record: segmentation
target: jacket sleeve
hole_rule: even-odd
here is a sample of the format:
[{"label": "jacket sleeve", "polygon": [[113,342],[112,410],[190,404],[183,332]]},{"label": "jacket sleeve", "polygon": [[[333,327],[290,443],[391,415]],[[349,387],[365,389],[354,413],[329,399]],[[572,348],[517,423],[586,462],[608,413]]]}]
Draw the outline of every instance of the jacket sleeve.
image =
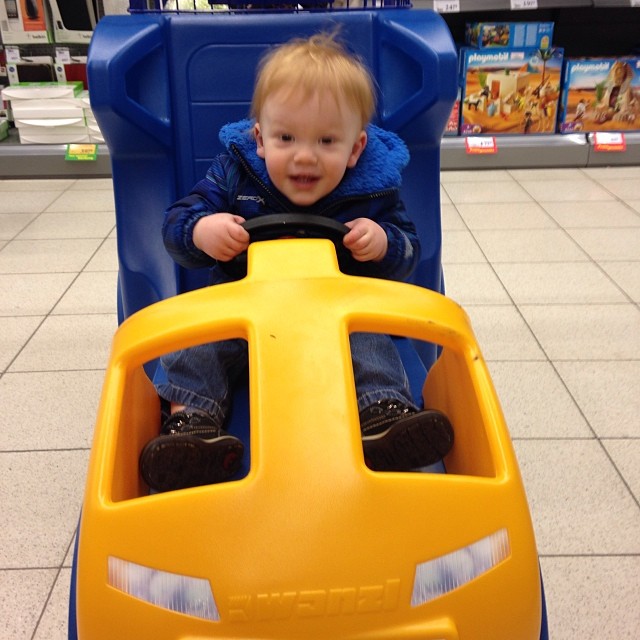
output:
[{"label": "jacket sleeve", "polygon": [[353,211],[347,219],[354,219],[358,217],[370,217],[382,227],[387,235],[388,247],[386,256],[379,262],[358,262],[351,258],[348,265],[344,264],[344,270],[348,273],[401,281],[407,281],[418,264],[420,257],[420,242],[415,226],[408,216],[403,202],[397,193],[388,200],[386,199],[383,207],[379,207],[377,211]]},{"label": "jacket sleeve", "polygon": [[214,266],[216,261],[196,247],[193,241],[193,229],[195,225],[202,217],[230,210],[229,203],[228,184],[229,160],[224,154],[216,158],[208,170],[205,178],[199,181],[188,195],[171,205],[165,212],[162,233],[165,247],[175,262],[186,268],[202,268]]}]

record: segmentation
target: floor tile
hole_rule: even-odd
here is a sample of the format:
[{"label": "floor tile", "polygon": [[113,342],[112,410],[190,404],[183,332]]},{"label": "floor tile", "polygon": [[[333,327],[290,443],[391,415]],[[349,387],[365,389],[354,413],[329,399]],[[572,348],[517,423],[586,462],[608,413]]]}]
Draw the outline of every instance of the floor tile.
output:
[{"label": "floor tile", "polygon": [[585,416],[592,428],[599,437],[640,437],[640,393],[638,393],[638,380],[640,380],[640,360],[604,360],[589,362],[584,360],[575,362],[556,362],[555,367]]},{"label": "floor tile", "polygon": [[609,202],[581,202],[576,204],[564,202],[546,202],[542,204],[546,212],[559,224],[566,228],[584,228],[593,227],[597,228],[610,227],[621,227],[640,226],[640,215],[624,203],[617,201]]},{"label": "floor tile", "polygon": [[466,226],[459,214],[454,204],[441,204],[441,225],[443,231],[458,230],[466,230]]},{"label": "floor tile", "polygon": [[467,181],[463,183],[451,182],[444,185],[445,190],[451,200],[454,204],[475,203],[485,203],[508,202],[512,203],[531,202],[532,198],[520,185],[512,180],[484,181],[479,180],[474,182]]},{"label": "floor tile", "polygon": [[533,180],[538,181],[571,181],[576,182],[590,180],[589,176],[585,175],[579,168],[556,168],[542,169],[543,168],[533,171],[530,169],[509,169],[508,173],[518,181],[525,182]]},{"label": "floor tile", "polygon": [[573,240],[568,236],[564,230],[556,229],[526,229],[519,230],[507,229],[505,230],[480,230],[474,232],[474,236],[489,261],[494,263],[505,262],[555,262],[582,261],[589,260],[587,256]]},{"label": "floor tile", "polygon": [[622,178],[618,177],[614,178],[605,178],[599,180],[600,184],[617,197],[623,200],[636,199],[634,200],[640,199],[640,171],[632,178]]},{"label": "floor tile", "polygon": [[570,235],[583,249],[589,256],[598,261],[632,261],[640,259],[640,227],[627,228],[589,229],[568,229],[567,231]]},{"label": "floor tile", "polygon": [[117,327],[116,313],[112,314],[98,314],[86,316],[51,316],[46,319],[10,367],[10,372],[72,370],[102,370],[106,367],[111,344],[111,338]]},{"label": "floor tile", "polygon": [[90,447],[104,378],[104,370],[92,371],[61,371],[18,373],[7,373],[0,378],[0,406],[5,408],[6,415],[11,417],[0,424],[0,451],[22,451],[85,448]]},{"label": "floor tile", "polygon": [[75,272],[80,271],[91,258],[100,245],[100,239],[47,239],[45,240],[14,240],[2,249],[0,253],[0,273],[32,273]]},{"label": "floor tile", "polygon": [[85,271],[118,271],[119,265],[117,251],[117,243],[115,238],[103,241],[98,250],[86,266]]},{"label": "floor tile", "polygon": [[42,212],[54,202],[60,195],[59,191],[20,190],[4,190],[0,199],[0,213],[38,213]]},{"label": "floor tile", "polygon": [[69,593],[71,576],[71,571],[68,569],[62,569],[57,577],[55,584],[43,616],[39,623],[35,634],[32,640],[68,640]]},{"label": "floor tile", "polygon": [[31,221],[37,217],[38,213],[4,213],[0,215],[0,240],[11,240],[26,227],[30,224]]},{"label": "floor tile", "polygon": [[482,263],[472,264],[447,264],[444,269],[445,290],[447,295],[463,306],[473,304],[509,304],[511,301],[504,287],[501,283],[490,265]]},{"label": "floor tile", "polygon": [[549,358],[553,360],[587,360],[618,359],[625,360],[640,359],[640,310],[632,305],[522,305],[520,309],[531,329],[543,347]]},{"label": "floor tile", "polygon": [[0,298],[0,316],[46,315],[57,303],[76,277],[74,273],[40,273],[38,274],[20,274],[0,275],[0,290],[2,294]]},{"label": "floor tile", "polygon": [[593,434],[579,408],[550,363],[546,362],[503,362],[493,361],[488,363],[493,382],[504,413],[507,425],[513,438],[592,438]]},{"label": "floor tile", "polygon": [[[449,170],[445,171],[441,171],[440,178],[441,184],[446,185],[453,182],[469,183],[470,179],[470,172],[465,170]],[[511,171],[505,170],[483,170],[484,171],[475,174],[475,181],[477,181],[481,178],[488,182],[495,181],[499,181],[503,182],[508,181],[512,181]]]},{"label": "floor tile", "polygon": [[114,199],[112,191],[103,189],[81,189],[79,186],[77,189],[69,190],[60,195],[57,199],[48,206],[46,210],[47,214],[56,212],[63,213],[78,211],[109,211],[113,212],[115,210]]},{"label": "floor tile", "polygon": [[0,371],[4,371],[18,354],[42,321],[43,317],[0,317]]},{"label": "floor tile", "polygon": [[498,202],[488,206],[484,203],[480,204],[458,204],[457,208],[462,218],[471,230],[500,229],[523,229],[556,228],[556,223],[539,204],[532,202],[508,203]]},{"label": "floor tile", "polygon": [[85,238],[103,238],[110,233],[115,224],[114,213],[109,211],[99,212],[70,212],[63,214],[41,214],[16,237],[22,239]]},{"label": "floor tile", "polygon": [[549,623],[549,637],[553,640],[635,640],[640,626],[640,606],[637,594],[640,571],[640,556],[586,557],[542,558],[541,563],[546,595]]},{"label": "floor tile", "polygon": [[53,314],[86,314],[115,313],[117,309],[117,271],[102,271],[100,272],[85,272],[80,274],[63,296],[53,310]]},{"label": "floor tile", "polygon": [[604,440],[603,443],[609,454],[612,458],[614,464],[624,478],[639,504],[640,502],[640,463],[640,438],[634,439],[626,439]]},{"label": "floor tile", "polygon": [[596,183],[582,180],[578,180],[573,182],[541,180],[521,181],[522,186],[531,197],[540,203],[549,202],[565,202],[569,201],[578,203],[584,201],[612,201],[616,199],[608,190]]},{"label": "floor tile", "polygon": [[21,570],[0,570],[0,583],[2,587],[2,596],[0,600],[0,616],[3,628],[3,637],[9,640],[31,640],[36,627],[53,585],[57,573],[56,569],[23,569]]},{"label": "floor tile", "polygon": [[480,249],[472,234],[468,231],[449,231],[443,239],[442,244],[442,261],[445,265],[457,263],[472,263],[486,262],[486,258]]},{"label": "floor tile", "polygon": [[533,335],[518,312],[510,306],[489,306],[469,305],[466,310],[470,317],[475,335],[484,357],[486,361],[499,360],[513,361],[528,360],[546,360],[545,356]]},{"label": "floor tile", "polygon": [[608,554],[640,554],[640,509],[597,440],[573,440],[515,440],[514,444],[531,510],[539,553],[543,555]]},{"label": "floor tile", "polygon": [[600,265],[604,270],[631,299],[637,303],[640,303],[640,259],[635,262],[611,262],[601,261]]},{"label": "floor tile", "polygon": [[0,192],[49,191],[59,193],[64,191],[69,188],[72,188],[77,181],[74,177],[70,179],[36,179],[32,180],[18,179],[0,179]]},{"label": "floor tile", "polygon": [[0,501],[3,506],[3,518],[12,525],[3,529],[3,543],[0,547],[0,568],[26,568],[59,567],[63,561],[77,524],[82,498],[89,450],[54,451],[6,452],[0,453],[0,462],[3,472],[0,476]]},{"label": "floor tile", "polygon": [[494,268],[500,280],[516,304],[534,303],[539,304],[569,304],[610,303],[627,302],[629,298],[594,264],[589,262],[499,263],[495,262]]}]

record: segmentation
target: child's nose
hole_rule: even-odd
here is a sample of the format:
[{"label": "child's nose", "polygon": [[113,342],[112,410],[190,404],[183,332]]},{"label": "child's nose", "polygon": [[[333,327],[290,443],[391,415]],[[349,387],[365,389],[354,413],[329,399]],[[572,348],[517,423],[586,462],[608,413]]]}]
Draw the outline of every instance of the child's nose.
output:
[{"label": "child's nose", "polygon": [[310,164],[315,164],[317,161],[317,156],[314,149],[312,145],[302,144],[297,147],[295,157],[294,156],[295,161],[299,163]]}]

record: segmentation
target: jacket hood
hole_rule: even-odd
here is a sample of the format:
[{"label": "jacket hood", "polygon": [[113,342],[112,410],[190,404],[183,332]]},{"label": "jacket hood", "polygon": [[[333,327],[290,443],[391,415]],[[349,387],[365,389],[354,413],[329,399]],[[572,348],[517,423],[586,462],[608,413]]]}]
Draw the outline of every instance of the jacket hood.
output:
[{"label": "jacket hood", "polygon": [[[384,191],[390,189],[398,189],[401,185],[401,173],[409,161],[409,152],[404,142],[395,134],[371,124],[366,127],[368,142],[355,167],[347,170],[343,179],[331,195],[330,199],[347,197]],[[253,120],[247,119],[226,125],[220,130],[219,139],[230,152],[236,149],[261,181],[268,185],[272,184],[267,172],[265,162],[256,154],[256,144],[253,134]]]}]

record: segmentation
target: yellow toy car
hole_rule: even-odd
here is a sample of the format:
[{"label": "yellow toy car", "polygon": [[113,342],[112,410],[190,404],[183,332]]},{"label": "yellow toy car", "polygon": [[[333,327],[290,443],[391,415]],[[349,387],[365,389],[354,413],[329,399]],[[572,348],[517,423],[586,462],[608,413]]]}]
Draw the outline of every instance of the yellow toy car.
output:
[{"label": "yellow toy car", "polygon": [[[238,281],[186,293],[145,308],[127,319],[116,332],[97,421],[74,564],[69,636],[83,640],[201,640],[205,638],[277,640],[537,640],[546,636],[546,619],[536,547],[526,497],[505,422],[484,361],[465,311],[443,295],[409,284],[343,275],[330,240],[293,238],[251,243],[246,277]],[[250,462],[243,477],[220,484],[150,495],[138,472],[138,455],[146,442],[158,433],[161,404],[143,366],[162,354],[199,343],[232,338],[245,338],[249,345]],[[423,390],[424,405],[446,412],[455,427],[455,446],[445,460],[446,472],[373,472],[364,463],[348,336],[353,331],[383,332],[441,346],[441,355],[429,371]]]}]

